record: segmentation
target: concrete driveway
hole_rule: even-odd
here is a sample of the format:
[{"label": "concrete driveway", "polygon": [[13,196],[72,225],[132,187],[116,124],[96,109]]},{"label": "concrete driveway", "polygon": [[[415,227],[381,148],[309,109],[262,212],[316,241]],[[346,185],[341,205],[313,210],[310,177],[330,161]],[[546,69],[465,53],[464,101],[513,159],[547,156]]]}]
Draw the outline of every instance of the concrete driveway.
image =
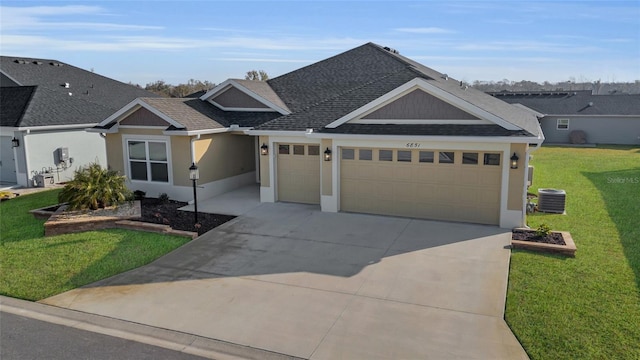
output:
[{"label": "concrete driveway", "polygon": [[495,227],[343,213],[321,213],[317,206],[278,203],[261,205],[147,266],[47,299],[43,303],[183,332],[303,358],[318,359],[509,359],[528,358],[504,321],[503,314],[508,275],[510,232]]}]

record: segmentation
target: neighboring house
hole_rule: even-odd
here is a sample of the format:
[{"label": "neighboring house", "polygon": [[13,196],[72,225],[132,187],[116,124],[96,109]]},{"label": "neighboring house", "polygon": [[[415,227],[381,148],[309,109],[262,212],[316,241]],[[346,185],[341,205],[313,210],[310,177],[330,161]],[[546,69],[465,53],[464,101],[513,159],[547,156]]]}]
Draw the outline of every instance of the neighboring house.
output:
[{"label": "neighboring house", "polygon": [[[105,133],[109,166],[128,175],[130,187],[157,194],[163,192],[178,200],[192,200],[192,190],[187,169],[194,161],[200,169],[199,198],[206,198],[245,184],[259,182],[261,202],[280,201],[319,204],[323,212],[343,211],[490,224],[508,228],[525,225],[525,203],[528,160],[532,145],[538,146],[544,139],[536,117],[529,111],[508,104],[402,56],[394,50],[370,43],[267,81],[227,80],[197,99],[137,99],[90,130]],[[518,158],[516,169],[510,163],[513,156]]]},{"label": "neighboring house", "polygon": [[98,134],[85,132],[86,128],[93,126],[137,97],[155,95],[146,91],[55,60],[2,56],[0,62],[0,183],[4,186],[16,185],[31,187],[37,179],[47,183],[67,181],[73,177],[74,170],[81,166],[94,162],[106,165],[105,139]]},{"label": "neighboring house", "polygon": [[574,130],[583,131],[586,135],[586,142],[594,144],[613,144],[636,145],[640,144],[640,95],[595,95],[589,90],[573,91],[551,92],[546,91],[534,92],[496,92],[488,93],[495,97],[512,104],[518,104],[539,113],[541,126],[547,143],[570,143],[570,135]]}]

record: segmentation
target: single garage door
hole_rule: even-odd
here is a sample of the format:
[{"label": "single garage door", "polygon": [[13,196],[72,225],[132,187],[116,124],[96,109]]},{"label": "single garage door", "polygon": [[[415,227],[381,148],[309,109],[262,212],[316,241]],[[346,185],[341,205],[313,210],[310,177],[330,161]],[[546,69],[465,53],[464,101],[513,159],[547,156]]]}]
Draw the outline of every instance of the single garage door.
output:
[{"label": "single garage door", "polygon": [[16,173],[14,155],[14,151],[12,145],[12,136],[0,136],[0,184],[15,184],[17,180]]},{"label": "single garage door", "polygon": [[277,167],[278,201],[315,204],[320,204],[320,162],[319,145],[301,144],[278,144]]},{"label": "single garage door", "polygon": [[404,150],[392,149],[341,148],[341,173],[340,204],[342,211],[358,212],[441,220],[458,221],[488,224],[499,224],[500,197],[501,191],[501,174],[503,154],[498,152],[408,149]]}]

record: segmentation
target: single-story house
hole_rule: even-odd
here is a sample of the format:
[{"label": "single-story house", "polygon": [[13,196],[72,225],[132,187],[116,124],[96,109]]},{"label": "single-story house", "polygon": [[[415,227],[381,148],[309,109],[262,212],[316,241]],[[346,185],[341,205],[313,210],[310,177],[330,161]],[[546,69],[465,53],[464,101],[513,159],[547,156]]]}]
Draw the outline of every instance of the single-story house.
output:
[{"label": "single-story house", "polygon": [[110,79],[56,60],[3,56],[0,59],[0,183],[3,187],[15,185],[26,187],[60,182],[72,179],[75,169],[93,162],[106,165],[105,140],[99,134],[86,132],[85,128],[93,126],[137,97],[155,95],[142,89]]},{"label": "single-story house", "polygon": [[109,166],[126,174],[131,189],[166,194],[175,199],[192,200],[192,190],[188,167],[195,162],[200,170],[199,198],[206,198],[249,183],[259,183],[261,202],[292,202],[316,204],[326,212],[353,212],[498,225],[507,228],[525,225],[525,202],[529,153],[544,140],[537,118],[529,111],[506,103],[403,56],[392,49],[369,43],[265,82],[229,79],[196,99],[136,99],[89,131],[105,133]]},{"label": "single-story house", "polygon": [[578,91],[558,91],[554,92],[544,91],[522,92],[490,92],[491,95],[506,102],[525,107],[539,114],[539,120],[547,143],[567,144],[571,142],[570,134],[575,131],[582,131],[586,136],[586,142],[594,144],[640,145],[640,94],[595,95],[589,90]]}]

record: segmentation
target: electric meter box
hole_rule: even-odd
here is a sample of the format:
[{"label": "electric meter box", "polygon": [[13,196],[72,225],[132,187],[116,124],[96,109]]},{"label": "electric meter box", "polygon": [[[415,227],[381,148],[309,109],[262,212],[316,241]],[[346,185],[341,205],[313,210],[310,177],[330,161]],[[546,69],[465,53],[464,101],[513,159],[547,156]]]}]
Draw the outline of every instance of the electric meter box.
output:
[{"label": "electric meter box", "polygon": [[68,148],[64,147],[62,147],[57,149],[58,153],[58,162],[68,161],[69,159],[69,152]]}]

